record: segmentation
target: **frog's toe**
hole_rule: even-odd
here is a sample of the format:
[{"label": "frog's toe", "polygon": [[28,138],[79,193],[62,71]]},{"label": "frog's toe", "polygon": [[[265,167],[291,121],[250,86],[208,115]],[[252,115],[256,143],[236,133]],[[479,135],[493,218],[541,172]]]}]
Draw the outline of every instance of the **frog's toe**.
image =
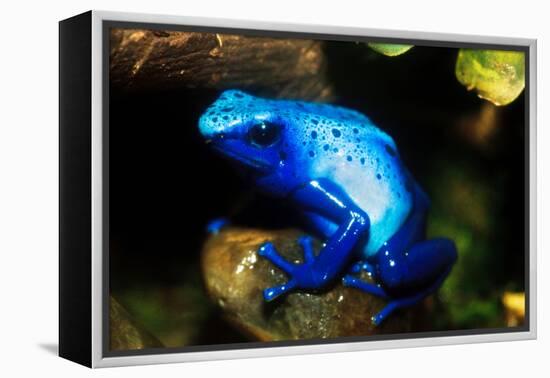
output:
[{"label": "frog's toe", "polygon": [[359,262],[354,264],[353,264],[351,268],[350,267],[350,272],[354,274],[360,273],[362,270],[361,262]]},{"label": "frog's toe", "polygon": [[393,313],[396,309],[409,306],[413,303],[416,303],[416,299],[411,301],[409,298],[402,300],[392,300],[379,312],[370,318],[374,326],[378,326]]},{"label": "frog's toe", "polygon": [[266,242],[260,246],[257,253],[261,256],[267,259],[276,266],[282,270],[289,275],[293,271],[295,266],[291,263],[284,259],[277,251],[274,246],[271,242]]},{"label": "frog's toe", "polygon": [[357,274],[363,272],[363,271],[368,273],[373,279],[375,274],[375,269],[373,265],[365,261],[359,261],[355,263],[354,263],[350,269],[351,274]]},{"label": "frog's toe", "polygon": [[284,284],[265,289],[263,292],[263,296],[266,301],[271,301],[288,291],[292,290],[296,287],[296,283],[293,279]]},{"label": "frog's toe", "polygon": [[381,286],[368,282],[366,282],[354,276],[350,275],[347,275],[342,278],[342,283],[344,286],[356,288],[368,293],[385,299],[390,297],[386,293]]},{"label": "frog's toe", "polygon": [[371,321],[374,326],[378,327],[389,314],[383,314],[379,313],[371,317]]},{"label": "frog's toe", "polygon": [[315,259],[315,255],[312,242],[312,238],[309,236],[303,236],[298,239],[298,243],[299,243],[303,250],[304,258],[305,263],[312,263]]},{"label": "frog's toe", "polygon": [[216,218],[212,220],[207,224],[206,231],[210,234],[218,234],[222,228],[226,226],[230,223],[228,219],[227,218],[219,217],[221,218]]},{"label": "frog's toe", "polygon": [[344,286],[348,286],[350,287],[354,285],[357,281],[360,281],[357,278],[351,275],[344,275],[346,276],[342,277],[342,283]]}]

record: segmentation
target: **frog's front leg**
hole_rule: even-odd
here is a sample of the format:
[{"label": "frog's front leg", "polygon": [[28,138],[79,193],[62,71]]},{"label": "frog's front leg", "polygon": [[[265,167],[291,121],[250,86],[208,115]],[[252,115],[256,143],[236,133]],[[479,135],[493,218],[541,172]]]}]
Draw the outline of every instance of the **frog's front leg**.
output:
[{"label": "frog's front leg", "polygon": [[270,301],[282,294],[295,288],[302,289],[319,289],[335,278],[344,268],[347,264],[357,242],[367,235],[370,225],[369,218],[346,194],[340,187],[329,180],[321,179],[311,181],[291,193],[291,198],[302,210],[315,213],[327,218],[339,225],[336,231],[327,241],[317,257],[314,253],[309,238],[301,238],[300,243],[304,251],[304,261],[301,265],[289,262],[279,255],[274,246],[270,243],[263,244],[258,251],[258,254],[266,258],[290,276],[289,281],[285,284],[269,288],[263,291],[265,300]]}]

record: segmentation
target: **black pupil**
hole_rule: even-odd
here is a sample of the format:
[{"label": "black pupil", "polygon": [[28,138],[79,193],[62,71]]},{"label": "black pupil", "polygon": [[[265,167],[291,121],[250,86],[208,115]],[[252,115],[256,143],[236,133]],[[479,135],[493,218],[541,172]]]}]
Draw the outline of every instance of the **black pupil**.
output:
[{"label": "black pupil", "polygon": [[253,144],[260,147],[266,147],[271,145],[277,141],[279,134],[279,129],[277,125],[269,122],[262,122],[252,127],[249,132],[249,136],[252,143]]}]

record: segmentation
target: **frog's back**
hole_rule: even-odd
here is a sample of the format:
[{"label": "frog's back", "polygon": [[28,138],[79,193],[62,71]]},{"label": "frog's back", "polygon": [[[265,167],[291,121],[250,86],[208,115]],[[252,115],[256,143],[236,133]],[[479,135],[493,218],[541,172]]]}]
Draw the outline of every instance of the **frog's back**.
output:
[{"label": "frog's back", "polygon": [[[394,142],[391,137],[374,125],[365,115],[350,109],[332,105],[289,100],[276,100],[254,97],[239,91],[230,90],[225,92],[211,108],[209,116],[212,120],[212,128],[222,131],[227,124],[243,124],[265,120],[283,125],[283,141],[280,154],[284,161],[280,165],[286,169],[285,180],[299,185],[309,180],[324,178],[329,179],[341,187],[354,202],[368,214],[371,225],[368,242],[363,251],[368,256],[374,254],[399,228],[409,213],[412,206],[409,178],[401,162]],[[327,235],[333,233],[337,226],[329,221],[317,217],[312,221],[319,222],[318,229],[322,228]],[[275,180],[279,180],[276,174]]]},{"label": "frog's back", "polygon": [[[308,115],[300,121],[302,127],[301,138],[297,138],[303,147],[301,166],[307,170],[310,178],[327,178],[338,184],[360,208],[368,214],[371,224],[368,241],[363,253],[367,256],[374,254],[397,231],[408,215],[412,206],[412,199],[410,178],[400,159],[396,146],[392,138],[373,124],[368,117],[352,110],[328,105],[309,104]],[[334,231],[337,226],[332,224],[330,232]]]}]

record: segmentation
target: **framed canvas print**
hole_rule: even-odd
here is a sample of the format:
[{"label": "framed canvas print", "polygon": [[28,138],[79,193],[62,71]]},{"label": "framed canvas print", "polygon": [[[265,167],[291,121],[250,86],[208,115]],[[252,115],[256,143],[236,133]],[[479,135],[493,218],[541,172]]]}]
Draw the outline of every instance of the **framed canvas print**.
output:
[{"label": "framed canvas print", "polygon": [[90,11],[60,22],[60,262],[59,355],[90,367],[99,367],[368,349],[527,339],[536,337],[536,161],[536,40],[427,33]]}]

